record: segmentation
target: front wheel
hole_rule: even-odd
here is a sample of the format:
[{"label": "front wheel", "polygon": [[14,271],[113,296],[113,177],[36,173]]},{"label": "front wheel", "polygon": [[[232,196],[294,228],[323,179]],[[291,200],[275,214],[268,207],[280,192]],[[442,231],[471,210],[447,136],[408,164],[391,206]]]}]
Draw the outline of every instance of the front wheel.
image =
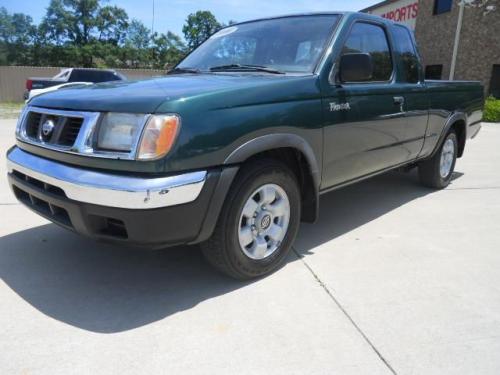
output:
[{"label": "front wheel", "polygon": [[442,189],[449,185],[452,177],[456,161],[458,150],[458,146],[456,134],[452,129],[447,135],[442,143],[438,152],[431,158],[419,164],[419,176],[422,184],[428,187],[436,189]]},{"label": "front wheel", "polygon": [[288,166],[278,161],[270,159],[252,161],[242,168],[228,194],[227,199],[222,209],[215,231],[211,238],[202,245],[203,254],[208,261],[219,270],[228,275],[238,279],[250,279],[270,273],[280,265],[288,253],[298,230],[300,218],[300,192],[296,178]]}]

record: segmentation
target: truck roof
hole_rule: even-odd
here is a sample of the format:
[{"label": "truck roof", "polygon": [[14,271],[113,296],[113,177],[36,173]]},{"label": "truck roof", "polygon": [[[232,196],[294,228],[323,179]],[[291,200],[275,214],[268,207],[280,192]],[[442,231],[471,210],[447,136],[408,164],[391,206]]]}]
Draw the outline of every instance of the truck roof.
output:
[{"label": "truck roof", "polygon": [[357,15],[365,19],[370,19],[378,21],[382,21],[389,24],[397,24],[401,26],[406,27],[405,25],[398,23],[380,16],[362,12],[346,11],[324,11],[320,12],[314,12],[296,13],[280,15],[260,18],[239,22],[225,27],[229,27],[260,21],[269,20],[292,17],[309,16],[336,15],[340,15],[342,16],[349,15]]}]

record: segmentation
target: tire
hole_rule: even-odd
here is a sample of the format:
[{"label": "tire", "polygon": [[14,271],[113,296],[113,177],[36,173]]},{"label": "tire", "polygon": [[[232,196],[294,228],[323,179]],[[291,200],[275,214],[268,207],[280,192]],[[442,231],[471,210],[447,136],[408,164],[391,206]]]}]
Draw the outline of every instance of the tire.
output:
[{"label": "tire", "polygon": [[[240,280],[246,280],[269,274],[278,268],[286,257],[296,236],[300,223],[301,197],[296,177],[287,165],[274,159],[262,159],[250,162],[242,167],[231,187],[218,219],[214,232],[210,239],[201,245],[203,254],[209,263],[225,274]],[[250,233],[248,228],[255,228]],[[264,241],[268,241],[264,249]],[[272,201],[273,193],[276,200]]]},{"label": "tire", "polygon": [[[440,147],[433,157],[420,163],[418,167],[420,181],[424,186],[435,189],[442,189],[448,186],[451,180],[455,166],[458,150],[457,136],[454,130],[450,130],[440,146]],[[442,166],[442,158],[447,159],[443,161],[443,169]]]}]

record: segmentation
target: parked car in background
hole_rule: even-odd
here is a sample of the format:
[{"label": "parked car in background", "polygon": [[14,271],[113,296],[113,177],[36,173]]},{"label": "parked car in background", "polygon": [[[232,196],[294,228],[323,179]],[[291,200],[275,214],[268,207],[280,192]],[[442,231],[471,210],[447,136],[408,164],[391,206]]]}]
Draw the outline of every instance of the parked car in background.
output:
[{"label": "parked car in background", "polygon": [[84,82],[95,83],[122,80],[126,80],[126,77],[114,70],[106,69],[76,68],[63,69],[55,76],[51,78],[43,77],[31,77],[26,80],[26,91],[24,96],[25,100],[29,99],[31,90],[37,90],[73,82]]},{"label": "parked car in background", "polygon": [[27,92],[28,97],[26,99],[26,103],[27,103],[34,97],[48,92],[55,91],[60,89],[80,86],[84,86],[94,84],[91,82],[67,82],[69,83],[58,84],[60,85],[51,86],[44,88],[37,89],[33,89]]},{"label": "parked car in background", "polygon": [[319,195],[393,169],[417,167],[422,185],[441,190],[450,184],[457,158],[463,155],[467,141],[479,132],[483,106],[483,88],[478,81],[426,81],[412,32],[404,26],[379,17],[357,13],[331,13],[279,17],[237,24],[220,30],[185,58],[167,77],[115,85],[104,84],[60,90],[33,98],[21,114],[17,128],[17,144],[8,151],[8,178],[17,199],[37,213],[66,228],[97,239],[149,247],[201,243],[204,256],[218,269],[237,279],[247,279],[271,273],[287,258],[301,221],[314,222],[319,215]]}]

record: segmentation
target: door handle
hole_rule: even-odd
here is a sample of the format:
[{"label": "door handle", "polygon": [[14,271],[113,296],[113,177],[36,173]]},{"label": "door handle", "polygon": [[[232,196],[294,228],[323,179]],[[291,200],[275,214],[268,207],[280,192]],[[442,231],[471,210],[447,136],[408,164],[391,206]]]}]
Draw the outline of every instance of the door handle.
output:
[{"label": "door handle", "polygon": [[393,96],[394,103],[395,105],[399,105],[400,107],[400,112],[404,112],[404,108],[403,108],[405,101],[404,97],[400,96],[395,96],[394,98]]},{"label": "door handle", "polygon": [[404,97],[400,96],[396,96],[392,99],[394,99],[394,104],[399,105],[404,104],[404,101],[405,103]]}]

